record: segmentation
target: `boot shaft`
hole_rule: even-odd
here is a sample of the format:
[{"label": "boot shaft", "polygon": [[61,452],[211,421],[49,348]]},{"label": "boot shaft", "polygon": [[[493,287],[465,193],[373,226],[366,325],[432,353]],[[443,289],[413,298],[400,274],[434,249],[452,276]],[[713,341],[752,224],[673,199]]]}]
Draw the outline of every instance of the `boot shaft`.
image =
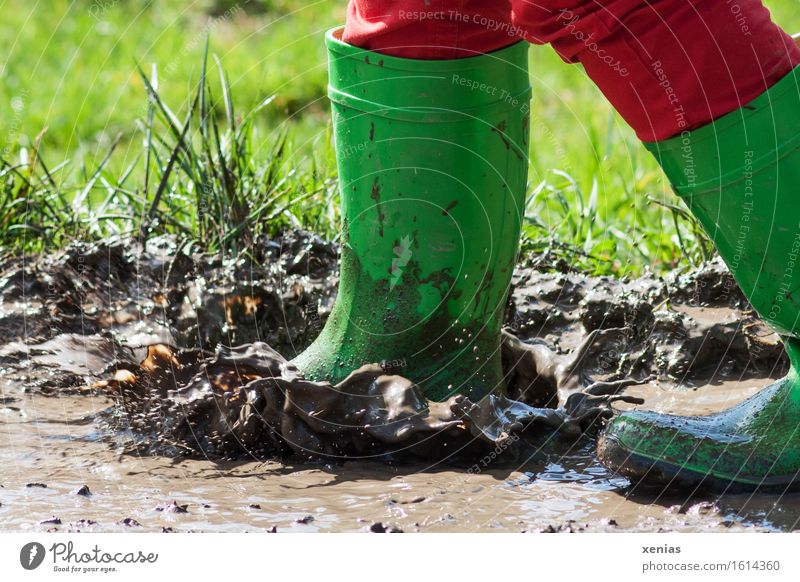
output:
[{"label": "boot shaft", "polygon": [[330,56],[330,95],[342,201],[343,231],[339,296],[328,322],[315,344],[295,361],[308,377],[337,381],[366,363],[400,362],[400,373],[418,383],[429,398],[442,399],[456,392],[478,397],[503,386],[500,358],[500,330],[511,277],[517,256],[527,180],[530,88],[527,70],[527,46],[522,42],[489,54],[457,60],[427,61],[386,56],[344,44],[333,30],[326,38]]},{"label": "boot shaft", "polygon": [[800,68],[796,68],[773,87],[745,106],[701,128],[664,141],[645,144],[661,164],[674,189],[701,223],[748,299],[759,314],[780,333],[797,336],[800,326]]}]

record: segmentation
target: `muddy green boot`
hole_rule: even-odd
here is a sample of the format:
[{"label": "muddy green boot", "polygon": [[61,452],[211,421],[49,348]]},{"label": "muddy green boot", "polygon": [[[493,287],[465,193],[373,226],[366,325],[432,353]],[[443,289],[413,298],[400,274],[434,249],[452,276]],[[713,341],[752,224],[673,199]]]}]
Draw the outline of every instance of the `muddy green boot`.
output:
[{"label": "muddy green boot", "polygon": [[660,485],[676,484],[703,485],[719,490],[736,491],[763,489],[783,490],[800,488],[800,339],[800,280],[800,67],[751,103],[701,128],[662,142],[645,144],[660,162],[674,189],[702,224],[754,309],[783,336],[792,368],[788,376],[730,410],[710,416],[686,417],[636,411],[621,414],[608,425],[598,445],[599,456],[606,465],[637,480]]},{"label": "muddy green boot", "polygon": [[527,45],[521,42],[489,54],[462,59],[430,61],[392,57],[361,49],[341,42],[341,29],[328,32],[330,96],[342,201],[343,229],[339,294],[327,324],[314,343],[293,362],[307,378],[337,382],[364,364],[377,363],[418,383],[428,398],[440,401],[457,392],[475,399],[504,388],[500,354],[500,330],[511,277],[517,256],[527,177],[530,85],[527,70]]}]

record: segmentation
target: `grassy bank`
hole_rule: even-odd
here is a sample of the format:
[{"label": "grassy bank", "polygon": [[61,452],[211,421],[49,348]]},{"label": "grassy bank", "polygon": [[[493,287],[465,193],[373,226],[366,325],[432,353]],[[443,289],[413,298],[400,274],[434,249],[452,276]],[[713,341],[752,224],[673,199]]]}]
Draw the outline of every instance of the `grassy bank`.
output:
[{"label": "grassy bank", "polygon": [[[115,234],[177,232],[203,246],[239,250],[261,232],[289,224],[311,228],[331,236],[337,229],[335,167],[330,143],[323,31],[343,20],[345,0],[200,1],[185,3],[138,0],[65,0],[39,1],[5,0],[0,37],[5,59],[0,69],[0,248],[35,250],[57,247],[74,238],[96,238]],[[580,266],[601,273],[628,274],[648,268],[660,271],[687,266],[708,256],[709,248],[665,185],[658,168],[578,67],[565,65],[548,47],[531,47],[531,67],[534,90],[531,183],[526,225],[526,248],[537,252],[548,248]],[[789,29],[800,29],[800,8],[795,0],[768,0],[777,20]]]}]

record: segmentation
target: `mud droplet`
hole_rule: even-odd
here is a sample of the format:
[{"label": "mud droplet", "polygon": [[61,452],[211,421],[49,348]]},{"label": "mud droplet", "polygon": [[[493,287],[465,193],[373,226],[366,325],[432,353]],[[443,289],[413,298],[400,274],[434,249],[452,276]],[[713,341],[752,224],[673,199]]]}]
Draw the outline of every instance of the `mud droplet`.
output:
[{"label": "mud droplet", "polygon": [[383,237],[384,233],[384,226],[385,216],[381,204],[381,194],[379,180],[377,176],[374,180],[370,195],[370,196],[375,202],[378,216],[379,230],[379,236]]},{"label": "mud droplet", "polygon": [[45,520],[40,521],[39,524],[44,525],[61,525],[62,523],[61,519],[57,517],[54,516],[50,518]]},{"label": "mud droplet", "polygon": [[166,505],[156,507],[155,510],[158,511],[173,513],[188,513],[188,504],[181,505],[177,504],[177,502],[173,500],[173,501]]},{"label": "mud droplet", "polygon": [[373,533],[404,533],[403,530],[395,526],[385,526],[380,522],[375,522],[370,526],[369,531]]},{"label": "mud droplet", "polygon": [[92,494],[88,486],[84,484],[79,488],[73,492],[76,495],[87,497],[91,496]]},{"label": "mud droplet", "polygon": [[426,497],[422,496],[417,496],[410,500],[403,500],[398,502],[398,501],[393,500],[393,502],[403,504],[415,504],[420,503],[426,500]]}]

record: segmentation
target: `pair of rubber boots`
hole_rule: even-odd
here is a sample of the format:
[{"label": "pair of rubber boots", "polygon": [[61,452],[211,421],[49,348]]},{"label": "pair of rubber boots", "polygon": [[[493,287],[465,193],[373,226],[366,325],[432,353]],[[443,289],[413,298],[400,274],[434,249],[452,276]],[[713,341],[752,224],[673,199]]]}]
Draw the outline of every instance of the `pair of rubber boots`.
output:
[{"label": "pair of rubber boots", "polygon": [[[431,400],[442,400],[458,392],[474,399],[505,390],[500,354],[500,331],[517,254],[524,209],[529,145],[530,93],[527,44],[519,43],[489,54],[454,60],[424,61],[382,55],[345,44],[338,29],[327,34],[333,123],[342,201],[343,231],[339,295],[326,325],[317,340],[293,361],[308,378],[338,382],[364,364],[373,363],[414,380]],[[622,473],[655,484],[701,484],[731,490],[770,488],[783,490],[800,486],[800,339],[800,260],[800,67],[753,102],[708,125],[669,140],[644,145],[657,157],[673,186],[705,228],[751,304],[784,337],[792,368],[788,376],[730,410],[708,417],[681,417],[636,411],[620,414],[607,427],[598,443],[601,461]]]}]

